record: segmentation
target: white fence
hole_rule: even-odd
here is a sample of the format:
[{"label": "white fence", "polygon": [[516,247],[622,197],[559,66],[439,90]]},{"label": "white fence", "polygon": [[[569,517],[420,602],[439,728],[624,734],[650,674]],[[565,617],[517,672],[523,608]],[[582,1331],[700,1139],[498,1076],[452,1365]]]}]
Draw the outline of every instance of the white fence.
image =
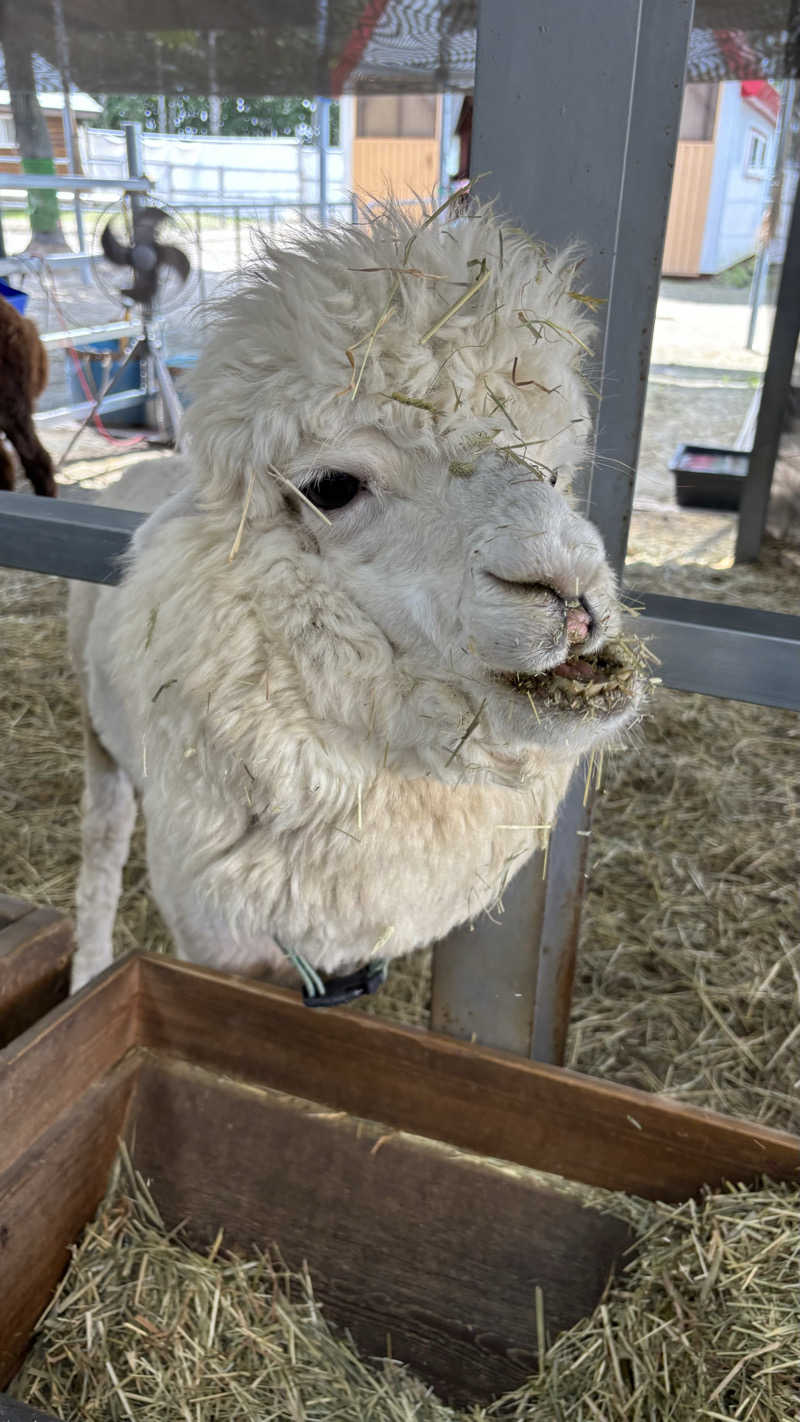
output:
[{"label": "white fence", "polygon": [[[258,206],[264,203],[315,204],[320,202],[319,150],[294,138],[189,137],[144,133],[143,138],[144,169],[162,200],[176,202],[196,200],[203,206],[219,202]],[[124,133],[90,128],[82,131],[81,155],[86,175],[118,179],[127,172]],[[349,173],[342,148],[330,148],[327,153],[327,203],[336,205],[349,202]]]}]

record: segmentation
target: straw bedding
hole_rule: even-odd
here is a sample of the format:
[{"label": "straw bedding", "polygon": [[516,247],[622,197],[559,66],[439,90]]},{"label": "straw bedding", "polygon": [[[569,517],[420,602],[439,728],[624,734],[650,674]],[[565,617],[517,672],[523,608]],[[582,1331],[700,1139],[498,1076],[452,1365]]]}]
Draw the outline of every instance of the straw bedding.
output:
[{"label": "straw bedding", "polygon": [[14,1386],[15,1394],[69,1422],[132,1418],[147,1422],[210,1422],[245,1417],[254,1422],[491,1422],[689,1422],[694,1419],[739,1418],[746,1422],[787,1422],[798,1414],[797,1287],[800,1253],[796,1195],[787,1185],[730,1191],[672,1207],[610,1195],[607,1204],[635,1224],[639,1246],[593,1316],[549,1343],[536,1374],[521,1389],[484,1407],[453,1411],[396,1361],[360,1358],[348,1337],[328,1326],[307,1274],[292,1275],[268,1253],[246,1261],[226,1253],[220,1235],[206,1256],[192,1251],[179,1230],[167,1235],[151,1196],[123,1153],[107,1198],[85,1232]]},{"label": "straw bedding", "polygon": [[[797,901],[800,783],[800,722],[790,713],[660,691],[636,734],[638,750],[607,765],[593,825],[593,846],[568,1059],[578,1069],[798,1130],[798,1050],[800,1046],[800,939]],[[187,1419],[191,1422],[246,1416],[256,1419],[454,1419],[458,1416],[392,1363],[368,1364],[326,1326],[306,1279],[289,1277],[269,1261],[202,1260],[174,1240],[167,1244],[141,1186],[126,1174],[87,1234],[18,1385],[20,1395],[66,1418]],[[781,1422],[800,1415],[797,1290],[800,1277],[798,1197],[782,1186],[726,1193],[675,1208],[613,1198],[636,1226],[640,1249],[595,1316],[552,1344],[541,1372],[524,1391],[471,1419],[657,1422],[736,1417],[749,1422]],[[77,867],[82,737],[64,635],[65,586],[57,580],[7,571],[0,583],[0,890],[71,909]],[[761,571],[639,567],[631,584],[787,610],[791,570],[773,557]],[[147,892],[141,835],[134,842],[117,929],[117,947],[168,950],[166,934]],[[368,1006],[398,1021],[427,1022],[430,955],[420,954],[393,968],[388,987]],[[162,1282],[133,1295],[145,1256]]]}]

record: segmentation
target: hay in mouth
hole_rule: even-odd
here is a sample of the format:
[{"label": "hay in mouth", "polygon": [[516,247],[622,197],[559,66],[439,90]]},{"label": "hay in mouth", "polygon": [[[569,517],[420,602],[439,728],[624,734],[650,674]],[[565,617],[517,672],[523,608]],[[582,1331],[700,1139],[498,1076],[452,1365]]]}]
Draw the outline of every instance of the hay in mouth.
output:
[{"label": "hay in mouth", "polygon": [[656,659],[640,638],[613,640],[596,653],[581,655],[578,648],[562,663],[539,674],[499,673],[499,679],[528,697],[535,713],[537,703],[548,707],[565,709],[583,714],[600,712],[611,713],[626,708],[640,689],[646,672]]}]

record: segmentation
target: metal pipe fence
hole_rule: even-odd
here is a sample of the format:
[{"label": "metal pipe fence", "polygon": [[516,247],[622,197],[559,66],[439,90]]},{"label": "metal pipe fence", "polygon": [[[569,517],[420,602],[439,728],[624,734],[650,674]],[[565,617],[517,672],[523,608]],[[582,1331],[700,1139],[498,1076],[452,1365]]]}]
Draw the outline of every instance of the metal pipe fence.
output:
[{"label": "metal pipe fence", "polygon": [[[240,197],[208,198],[191,195],[168,204],[183,216],[192,230],[201,299],[207,299],[206,260],[210,255],[216,273],[240,270],[245,254],[245,232],[266,231],[274,241],[281,230],[295,226],[308,216],[323,224],[334,220],[359,221],[357,202],[350,198],[337,201],[290,201],[281,195],[264,198],[256,194],[244,194]],[[21,254],[0,259],[0,277],[34,277],[52,285],[60,273],[80,270],[87,285],[91,282],[92,263],[99,255],[99,241],[96,228],[108,205],[92,202],[92,195],[118,193],[124,198],[130,195],[159,200],[151,179],[137,177],[97,178],[72,175],[48,177],[0,174],[0,224],[3,213],[26,212],[25,191],[51,185],[58,191],[82,196],[82,214],[86,221],[77,232],[79,251],[36,258]],[[137,337],[138,323],[109,319],[96,323],[39,332],[47,348],[60,347],[72,351],[110,337]],[[53,424],[70,418],[82,418],[90,407],[85,400],[36,413],[37,425]],[[99,415],[139,404],[147,393],[144,389],[107,395],[98,408]],[[218,251],[209,253],[216,239]],[[93,231],[91,217],[97,219]]]}]

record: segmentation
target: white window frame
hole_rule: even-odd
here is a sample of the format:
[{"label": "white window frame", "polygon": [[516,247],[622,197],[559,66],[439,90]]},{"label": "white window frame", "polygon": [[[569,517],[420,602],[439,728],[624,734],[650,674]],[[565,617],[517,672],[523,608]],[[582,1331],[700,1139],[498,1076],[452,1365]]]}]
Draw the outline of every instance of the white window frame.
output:
[{"label": "white window frame", "polygon": [[[747,132],[745,155],[744,173],[746,177],[761,178],[767,174],[768,170],[769,138],[761,131],[751,126]],[[759,142],[763,147],[763,160],[760,166],[756,165],[753,161],[755,146]]]},{"label": "white window frame", "polygon": [[17,145],[14,121],[12,115],[0,115],[0,147],[7,148],[16,148]]}]

